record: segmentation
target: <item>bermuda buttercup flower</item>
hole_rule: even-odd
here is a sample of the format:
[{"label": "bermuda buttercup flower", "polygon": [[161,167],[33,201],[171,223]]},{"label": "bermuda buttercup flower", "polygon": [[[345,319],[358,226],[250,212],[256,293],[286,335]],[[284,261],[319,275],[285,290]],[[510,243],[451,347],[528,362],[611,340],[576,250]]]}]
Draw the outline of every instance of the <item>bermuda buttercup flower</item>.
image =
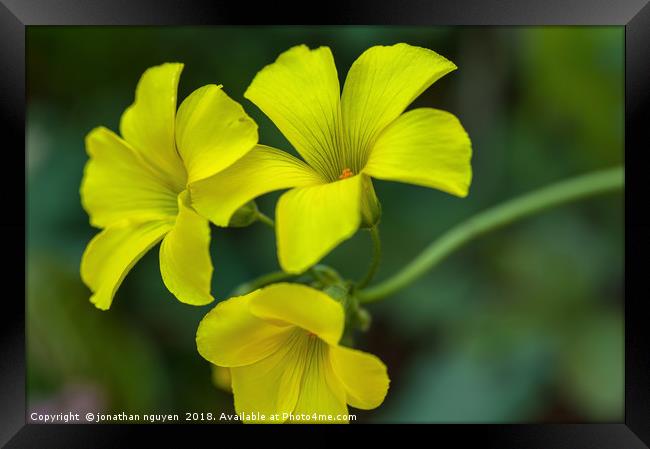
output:
[{"label": "bermuda buttercup flower", "polygon": [[387,392],[389,381],[385,365],[375,356],[339,345],[344,328],[344,311],[341,304],[322,292],[301,284],[280,283],[263,288],[246,295],[232,298],[220,303],[204,317],[198,328],[196,340],[199,353],[215,365],[230,368],[231,379],[236,411],[243,416],[245,421],[278,422],[314,421],[314,415],[319,422],[346,421],[347,404],[360,409],[373,409],[381,404]]},{"label": "bermuda buttercup flower", "polygon": [[93,293],[91,300],[99,309],[109,309],[116,291],[131,268],[147,251],[160,241],[160,271],[166,287],[183,303],[199,305],[211,302],[210,286],[213,269],[209,252],[210,235],[209,222],[193,210],[188,185],[207,178],[224,169],[253,148],[257,142],[257,126],[246,114],[240,105],[230,98],[216,85],[206,85],[196,90],[185,99],[177,112],[177,88],[183,65],[179,63],[168,63],[145,70],[137,86],[134,103],[124,111],[120,123],[120,136],[102,126],[93,130],[86,136],[86,149],[89,156],[81,186],[81,199],[92,225],[103,230],[88,243],[81,262],[81,277]]},{"label": "bermuda buttercup flower", "polygon": [[[371,178],[404,182],[438,189],[462,197],[467,195],[471,177],[471,146],[469,138],[456,117],[442,110],[419,108],[403,113],[407,106],[435,81],[457,68],[453,63],[431,50],[401,43],[393,46],[375,46],[364,52],[353,64],[348,74],[341,94],[338,75],[330,49],[326,47],[311,50],[303,45],[291,48],[258,73],[244,95],[270,118],[302,157],[303,161],[274,148],[259,146],[219,175],[196,184],[195,208],[217,225],[225,225],[238,207],[255,197],[274,190],[294,188],[281,196],[276,208],[276,231],[278,256],[281,267],[287,272],[300,273],[317,262],[337,245],[354,234],[362,223],[372,225],[377,219],[378,208]],[[226,198],[218,203],[213,197]]]}]

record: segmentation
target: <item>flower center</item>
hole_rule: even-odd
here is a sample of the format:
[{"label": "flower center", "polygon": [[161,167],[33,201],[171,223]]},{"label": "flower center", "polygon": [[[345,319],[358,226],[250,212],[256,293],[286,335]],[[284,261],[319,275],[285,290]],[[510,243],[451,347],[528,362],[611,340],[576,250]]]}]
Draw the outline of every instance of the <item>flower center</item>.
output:
[{"label": "flower center", "polygon": [[338,179],[345,179],[354,176],[354,175],[353,171],[349,168],[344,168],[341,174]]}]

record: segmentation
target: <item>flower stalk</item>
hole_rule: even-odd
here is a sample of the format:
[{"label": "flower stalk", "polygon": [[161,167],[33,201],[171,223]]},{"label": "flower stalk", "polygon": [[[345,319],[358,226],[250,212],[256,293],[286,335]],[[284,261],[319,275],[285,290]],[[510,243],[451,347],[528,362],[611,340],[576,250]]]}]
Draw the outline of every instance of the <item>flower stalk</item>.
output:
[{"label": "flower stalk", "polygon": [[275,226],[274,220],[269,217],[260,211],[258,209],[257,216],[258,221],[259,221],[274,230]]},{"label": "flower stalk", "polygon": [[289,280],[296,276],[282,271],[275,271],[263,275],[245,283],[241,284],[232,291],[231,296],[241,296],[268,285]]},{"label": "flower stalk", "polygon": [[450,230],[434,241],[400,271],[388,279],[368,289],[357,291],[357,297],[361,303],[371,303],[389,296],[406,287],[462,246],[477,237],[547,209],[600,194],[620,190],[624,188],[624,172],[622,166],[580,176],[542,188],[489,209],[471,218]]},{"label": "flower stalk", "polygon": [[369,230],[372,242],[372,250],[373,250],[371,262],[368,270],[366,274],[362,280],[357,284],[357,288],[361,289],[369,285],[374,278],[379,267],[381,259],[381,241],[378,228],[378,223],[371,228]]}]

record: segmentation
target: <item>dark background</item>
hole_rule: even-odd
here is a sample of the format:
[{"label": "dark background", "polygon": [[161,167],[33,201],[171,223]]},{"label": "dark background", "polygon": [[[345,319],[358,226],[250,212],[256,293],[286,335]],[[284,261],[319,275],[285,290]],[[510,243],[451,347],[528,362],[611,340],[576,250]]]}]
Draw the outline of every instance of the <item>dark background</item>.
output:
[{"label": "dark background", "polygon": [[[399,269],[440,233],[474,213],[516,195],[577,174],[621,164],[623,155],[623,27],[562,28],[240,27],[144,28],[28,27],[27,193],[28,296],[27,315],[28,410],[51,411],[81,410],[151,413],[232,410],[232,398],[211,384],[209,365],[195,352],[195,326],[212,305],[199,308],[180,304],[165,289],[159,276],[157,248],[144,257],[126,278],[109,312],[96,311],[78,274],[81,252],[94,233],[80,204],[78,189],[86,157],[82,137],[97,124],[116,130],[121,112],[132,102],[135,85],[144,68],[167,61],[185,62],[178,101],[203,84],[218,83],[259,122],[261,142],[290,149],[272,123],[241,95],[256,72],[287,48],[300,43],[331,46],[342,82],[353,59],[371,45],[405,42],[430,48],[453,60],[460,68],[436,83],[413,104],[446,109],[458,116],[472,138],[474,179],[468,199],[459,199],[434,190],[394,183],[375,182],[384,211],[381,227],[385,255],[378,278],[384,278]],[[359,413],[362,420],[377,422],[442,422],[621,421],[623,405],[623,324],[622,317],[623,197],[616,193],[556,209],[483,238],[457,253],[409,288],[369,309],[374,316],[371,331],[358,339],[360,348],[377,354],[388,366],[392,382],[387,400],[377,411]],[[272,233],[259,224],[247,229],[213,231],[214,295],[221,300],[240,282],[277,268]],[[370,254],[368,236],[362,233],[333,252],[325,261],[347,276],[360,277]],[[263,211],[272,214],[276,193],[259,200]]]}]

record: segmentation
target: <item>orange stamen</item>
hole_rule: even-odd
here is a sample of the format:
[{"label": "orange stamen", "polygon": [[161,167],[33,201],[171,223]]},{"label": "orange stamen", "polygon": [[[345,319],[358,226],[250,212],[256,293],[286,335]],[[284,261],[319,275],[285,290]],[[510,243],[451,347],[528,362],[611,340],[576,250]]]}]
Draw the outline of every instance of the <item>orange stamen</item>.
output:
[{"label": "orange stamen", "polygon": [[339,179],[345,179],[353,176],[354,174],[351,169],[347,168],[345,168],[342,172],[342,173],[339,177]]}]

